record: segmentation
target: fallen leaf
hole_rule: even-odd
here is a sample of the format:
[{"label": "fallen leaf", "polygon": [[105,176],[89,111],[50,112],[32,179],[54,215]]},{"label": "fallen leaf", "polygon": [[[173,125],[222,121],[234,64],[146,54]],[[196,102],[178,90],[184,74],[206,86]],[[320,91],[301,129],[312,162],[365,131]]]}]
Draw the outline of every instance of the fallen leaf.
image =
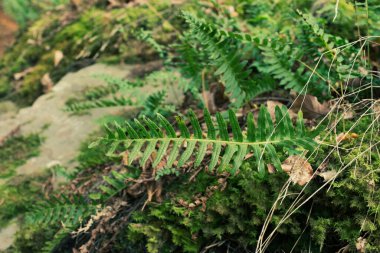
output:
[{"label": "fallen leaf", "polygon": [[70,2],[76,9],[80,9],[79,8],[82,3],[82,0],[70,0]]},{"label": "fallen leaf", "polygon": [[267,164],[267,169],[269,174],[272,174],[276,172],[276,171],[275,167],[271,164]]},{"label": "fallen leaf", "polygon": [[324,182],[326,182],[336,177],[337,173],[337,171],[335,170],[329,170],[331,171],[327,171],[319,173],[319,177],[320,175],[324,180]]},{"label": "fallen leaf", "polygon": [[306,94],[308,95],[298,95],[295,99],[291,107],[291,109],[297,112],[300,110],[302,111],[305,118],[310,119],[314,119],[323,116],[327,115],[327,114],[330,110],[328,105],[325,101],[325,103],[321,104],[315,96],[310,95]]},{"label": "fallen leaf", "polygon": [[44,92],[46,93],[50,92],[54,85],[54,84],[50,77],[49,73],[45,73],[41,79],[41,84],[42,84],[44,88]]},{"label": "fallen leaf", "polygon": [[54,66],[57,67],[64,57],[64,55],[62,51],[58,50],[57,49],[54,53]]},{"label": "fallen leaf", "polygon": [[227,10],[229,13],[231,17],[237,17],[238,15],[238,14],[235,10],[234,6],[227,6]]},{"label": "fallen leaf", "polygon": [[376,117],[380,117],[380,100],[377,100],[373,105],[372,109],[376,116]]},{"label": "fallen leaf", "polygon": [[347,110],[343,112],[343,118],[346,119],[350,119],[354,118],[354,111],[352,110]]},{"label": "fallen leaf", "polygon": [[268,111],[273,121],[275,120],[275,110],[276,106],[282,107],[283,105],[283,104],[277,101],[268,100],[267,103],[266,101]]},{"label": "fallen leaf", "polygon": [[360,236],[357,240],[356,244],[355,245],[358,252],[362,253],[366,252],[365,251],[367,240],[365,238],[361,237]]},{"label": "fallen leaf", "polygon": [[30,67],[20,72],[14,74],[14,78],[16,81],[21,79],[29,73],[33,71],[34,69],[34,67]]},{"label": "fallen leaf", "polygon": [[343,141],[346,141],[358,138],[359,136],[358,134],[354,133],[340,133],[336,138],[337,143],[339,143]]},{"label": "fallen leaf", "polygon": [[122,161],[123,165],[128,166],[129,165],[128,152],[123,152],[122,157]]},{"label": "fallen leaf", "polygon": [[295,155],[291,156],[289,156],[282,164],[282,169],[290,176],[290,180],[295,184],[302,186],[309,182],[312,179],[313,175],[313,170],[309,162],[303,158],[299,156]]},{"label": "fallen leaf", "polygon": [[215,113],[217,109],[214,101],[214,94],[209,91],[205,90],[203,91],[202,92],[202,96],[206,107],[210,112],[211,113]]}]

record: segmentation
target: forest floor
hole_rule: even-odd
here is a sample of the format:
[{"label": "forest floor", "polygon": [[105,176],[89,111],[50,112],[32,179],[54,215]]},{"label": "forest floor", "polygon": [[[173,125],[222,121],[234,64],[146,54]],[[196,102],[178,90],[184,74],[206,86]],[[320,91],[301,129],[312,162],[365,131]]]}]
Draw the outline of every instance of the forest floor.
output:
[{"label": "forest floor", "polygon": [[[137,107],[127,106],[111,107],[93,110],[91,112],[83,114],[71,114],[63,110],[66,102],[70,99],[78,97],[80,93],[84,91],[90,86],[97,86],[104,85],[104,81],[93,76],[97,74],[102,74],[120,78],[124,78],[128,76],[133,76],[133,72],[137,72],[144,66],[134,65],[118,65],[110,66],[102,64],[96,64],[85,68],[77,72],[68,74],[55,85],[50,92],[38,98],[32,106],[21,109],[18,113],[3,114],[3,118],[0,122],[0,141],[2,142],[14,136],[28,136],[32,134],[37,134],[41,136],[42,142],[37,156],[29,158],[12,172],[8,173],[8,177],[0,178],[0,185],[5,183],[14,177],[19,176],[31,177],[42,173],[50,166],[59,164],[70,170],[76,166],[76,156],[78,155],[81,144],[88,138],[90,134],[98,130],[102,124],[102,117],[112,115],[134,116],[137,111]],[[5,249],[12,244],[11,238],[17,231],[17,223],[11,221],[7,226],[0,231],[0,251]],[[145,86],[138,88],[151,90],[155,88]],[[10,204],[5,202],[0,205],[5,205]],[[176,98],[172,96],[172,101]]]}]

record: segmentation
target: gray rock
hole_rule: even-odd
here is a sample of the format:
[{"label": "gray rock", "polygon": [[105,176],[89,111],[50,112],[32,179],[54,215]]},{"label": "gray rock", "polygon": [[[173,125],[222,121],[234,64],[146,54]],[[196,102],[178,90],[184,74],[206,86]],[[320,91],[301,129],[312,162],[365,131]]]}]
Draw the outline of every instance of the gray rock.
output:
[{"label": "gray rock", "polygon": [[[109,66],[102,64],[96,64],[74,73],[67,74],[60,82],[55,85],[50,93],[40,96],[31,107],[21,109],[17,116],[0,121],[0,140],[9,134],[18,127],[20,128],[20,134],[27,135],[33,133],[40,133],[45,138],[40,150],[40,155],[30,159],[16,171],[19,174],[32,174],[40,172],[46,168],[53,161],[59,163],[63,166],[70,168],[74,167],[76,164],[75,160],[81,143],[86,139],[88,135],[96,130],[100,127],[96,120],[105,115],[115,115],[126,114],[133,115],[137,112],[137,107],[125,106],[127,107],[113,107],[91,110],[87,113],[82,115],[73,115],[63,110],[66,101],[78,95],[82,91],[90,86],[95,86],[104,85],[104,81],[93,76],[97,74],[104,74],[122,78],[129,75],[135,65],[113,66]],[[183,96],[177,87],[171,86],[167,91],[169,100],[174,104],[181,103]],[[147,94],[163,88],[156,84],[155,86],[149,85],[131,91],[131,95],[136,96],[138,93]]]}]

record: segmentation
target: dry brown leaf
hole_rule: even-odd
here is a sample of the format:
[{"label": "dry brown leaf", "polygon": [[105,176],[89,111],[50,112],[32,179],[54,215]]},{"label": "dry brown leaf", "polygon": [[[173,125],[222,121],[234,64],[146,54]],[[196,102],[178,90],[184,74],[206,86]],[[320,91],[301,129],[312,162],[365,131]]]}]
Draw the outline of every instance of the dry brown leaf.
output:
[{"label": "dry brown leaf", "polygon": [[271,117],[274,122],[275,119],[275,110],[276,106],[282,107],[283,105],[283,104],[277,101],[268,100],[266,103],[267,105],[268,112],[269,112]]},{"label": "dry brown leaf", "polygon": [[335,170],[329,170],[331,171],[327,171],[319,173],[319,177],[320,175],[324,180],[324,182],[326,182],[336,177],[337,173],[337,171]]},{"label": "dry brown leaf", "polygon": [[238,15],[238,14],[235,9],[234,6],[227,6],[227,10],[229,13],[231,17],[237,17]]},{"label": "dry brown leaf", "polygon": [[336,138],[337,143],[339,143],[343,141],[347,141],[353,139],[355,139],[359,137],[359,135],[355,133],[340,133]]},{"label": "dry brown leaf", "polygon": [[57,67],[64,57],[64,55],[62,51],[58,50],[57,49],[54,53],[54,66]]},{"label": "dry brown leaf", "polygon": [[328,105],[325,101],[325,103],[321,104],[315,96],[310,95],[306,94],[308,95],[298,95],[295,99],[291,107],[291,109],[297,112],[300,110],[302,111],[305,118],[310,119],[314,119],[323,116],[327,115],[328,111],[330,110]]},{"label": "dry brown leaf", "polygon": [[272,174],[276,172],[276,171],[275,167],[271,164],[267,164],[267,169],[269,174]]},{"label": "dry brown leaf", "polygon": [[35,67],[30,67],[20,72],[14,74],[14,78],[16,81],[21,79],[28,74],[33,71]]},{"label": "dry brown leaf", "polygon": [[290,156],[283,162],[282,167],[282,169],[290,176],[290,180],[294,183],[299,185],[302,186],[309,182],[312,179],[313,175],[313,170],[309,162],[303,158],[299,156],[295,155],[291,156]]},{"label": "dry brown leaf", "polygon": [[380,99],[376,101],[375,102],[373,105],[373,110],[376,116],[376,117],[380,117]]},{"label": "dry brown leaf", "polygon": [[367,250],[366,249],[365,250],[367,241],[365,238],[361,237],[360,236],[357,240],[356,244],[355,245],[358,252],[363,253]]},{"label": "dry brown leaf", "polygon": [[45,73],[41,79],[41,84],[42,84],[44,88],[44,92],[46,93],[50,92],[54,85],[54,84],[50,77],[49,73]]},{"label": "dry brown leaf", "polygon": [[[277,101],[268,100],[267,103],[266,101],[268,111],[270,114],[272,120],[275,121],[275,110],[276,106],[277,106],[281,107],[285,105]],[[290,109],[289,108],[288,112],[291,119],[297,119],[298,117],[297,113],[294,110]]]},{"label": "dry brown leaf", "polygon": [[123,165],[128,166],[129,165],[128,152],[123,152],[122,157],[122,161]]},{"label": "dry brown leaf", "polygon": [[70,0],[71,4],[77,9],[79,9],[80,5],[82,4],[82,0]]},{"label": "dry brown leaf", "polygon": [[203,90],[202,92],[202,96],[206,107],[209,111],[211,114],[215,113],[217,109],[214,101],[214,93],[209,92],[211,91]]}]

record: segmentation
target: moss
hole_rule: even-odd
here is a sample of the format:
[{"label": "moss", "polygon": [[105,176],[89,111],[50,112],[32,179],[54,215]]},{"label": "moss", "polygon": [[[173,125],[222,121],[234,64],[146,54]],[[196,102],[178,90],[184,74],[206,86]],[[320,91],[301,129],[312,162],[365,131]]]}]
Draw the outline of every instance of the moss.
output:
[{"label": "moss", "polygon": [[[349,245],[351,250],[355,251],[355,243],[359,237],[366,238],[367,242],[366,247],[366,251],[371,252],[376,252],[380,251],[380,220],[377,214],[379,210],[380,196],[380,189],[379,185],[380,177],[380,173],[378,169],[380,166],[380,158],[376,146],[371,150],[369,145],[379,142],[380,138],[378,134],[371,135],[371,130],[369,127],[374,120],[369,116],[365,116],[360,119],[341,122],[337,127],[337,133],[343,133],[352,128],[351,132],[359,134],[359,137],[343,141],[340,145],[342,149],[338,152],[334,152],[330,158],[327,165],[327,170],[338,170],[348,164],[352,164],[346,167],[334,182],[329,191],[325,190],[322,196],[317,197],[314,201],[318,203],[316,212],[311,218],[311,235],[318,243],[324,251],[332,251],[332,245],[343,247]],[[315,163],[319,164],[325,158],[321,153]],[[328,147],[323,147],[324,153],[327,154],[329,149]],[[378,131],[375,124],[374,132]]]},{"label": "moss", "polygon": [[94,140],[94,136],[98,136],[98,133],[94,133],[88,139],[81,144],[80,151],[78,156],[77,159],[81,168],[85,169],[88,168],[94,168],[101,165],[109,164],[113,162],[115,162],[119,160],[112,157],[104,156],[104,154],[108,151],[107,148],[101,145],[98,146],[93,148],[88,148],[89,144],[93,142]]},{"label": "moss", "polygon": [[[128,239],[138,247],[143,241],[148,252],[197,252],[213,242],[226,242],[214,250],[226,251],[227,247],[234,248],[234,252],[254,249],[266,217],[287,178],[284,173],[277,173],[260,180],[256,175],[255,164],[247,162],[236,177],[229,178],[227,188],[223,191],[217,191],[208,199],[205,212],[199,207],[189,209],[179,204],[180,199],[190,202],[194,201],[194,196],[204,192],[207,186],[216,184],[218,179],[201,171],[195,182],[189,183],[186,177],[165,186],[170,198],[160,204],[152,204],[143,211],[135,212],[132,223],[126,233]],[[348,245],[350,250],[355,251],[357,238],[362,237],[368,241],[365,246],[367,252],[380,252],[380,220],[378,215],[380,199],[379,177],[380,157],[375,148],[371,152],[361,153],[368,148],[370,143],[378,143],[380,139],[378,135],[371,135],[367,133],[341,143],[342,147],[340,153],[335,152],[329,159],[327,170],[338,169],[354,160],[332,184],[331,188],[325,187],[307,203],[281,225],[269,247],[268,252],[284,251],[289,252],[299,238],[295,251],[311,250],[313,252],[335,252]],[[269,225],[268,231],[272,230],[279,222],[287,210],[295,195],[301,188],[295,185],[288,189],[287,196],[277,208]],[[353,133],[365,133],[372,121],[371,117],[367,116],[355,121],[341,122],[337,128],[338,134],[353,126]],[[315,177],[304,191],[305,197],[313,194],[325,182],[319,177]],[[329,152],[331,148],[327,145],[322,146],[317,160],[309,160],[313,165],[320,164]]]},{"label": "moss", "polygon": [[[229,245],[236,250],[232,252],[240,252],[244,249],[252,249],[256,244],[262,225],[280,190],[287,179],[286,175],[279,173],[260,180],[252,164],[246,163],[236,177],[229,178],[227,188],[223,191],[216,191],[207,201],[205,211],[200,207],[189,209],[180,205],[179,200],[181,199],[189,203],[194,201],[194,195],[205,194],[206,187],[218,184],[218,179],[203,172],[198,175],[196,181],[188,184],[188,178],[184,178],[177,182],[172,182],[168,190],[175,196],[158,205],[153,204],[144,211],[136,212],[133,216],[134,221],[130,226],[128,238],[136,243],[145,236],[147,252],[198,252],[212,242],[228,240],[227,245],[221,245],[218,250],[226,250]],[[301,232],[301,228],[306,218],[306,214],[300,212],[288,220],[279,230],[274,243],[278,249],[289,251],[291,247],[290,242],[294,243]],[[276,223],[286,211],[286,206],[294,198],[290,197],[279,208],[273,219]],[[298,186],[289,188],[289,195],[298,190]],[[272,224],[268,229],[272,229],[277,224]],[[300,247],[306,249],[309,245],[303,245]]]},{"label": "moss", "polygon": [[39,154],[39,149],[38,149],[42,142],[41,137],[37,134],[32,134],[28,136],[19,136],[13,137],[7,140],[3,144],[0,149],[0,178],[4,178],[9,177],[13,174],[16,168],[24,163],[28,159]]},{"label": "moss", "polygon": [[8,222],[14,218],[20,216],[35,204],[42,197],[41,192],[44,183],[46,183],[46,175],[42,175],[40,176],[31,178],[20,176],[15,177],[3,184],[0,184],[0,202],[1,200],[0,209],[0,227],[2,227]]},{"label": "moss", "polygon": [[[40,80],[47,72],[55,83],[67,73],[92,63],[80,64],[87,59],[97,59],[101,61],[110,63],[133,62],[150,59],[157,57],[149,47],[136,39],[134,33],[136,29],[141,28],[152,30],[154,38],[166,44],[174,39],[173,34],[164,31],[173,31],[167,20],[177,22],[175,8],[167,1],[151,1],[149,7],[145,5],[136,6],[132,8],[119,8],[108,10],[93,7],[80,12],[77,17],[67,21],[61,18],[67,10],[51,12],[49,16],[43,16],[34,23],[18,40],[14,47],[4,55],[0,62],[2,80],[0,80],[0,96],[5,96],[10,93],[14,94],[12,98],[22,105],[27,105],[33,102],[42,92]],[[63,52],[64,58],[58,67],[53,66],[54,53],[57,49]],[[18,81],[14,80],[13,75],[28,69],[31,71],[24,78]],[[153,8],[162,13],[164,20],[151,9]]]}]

